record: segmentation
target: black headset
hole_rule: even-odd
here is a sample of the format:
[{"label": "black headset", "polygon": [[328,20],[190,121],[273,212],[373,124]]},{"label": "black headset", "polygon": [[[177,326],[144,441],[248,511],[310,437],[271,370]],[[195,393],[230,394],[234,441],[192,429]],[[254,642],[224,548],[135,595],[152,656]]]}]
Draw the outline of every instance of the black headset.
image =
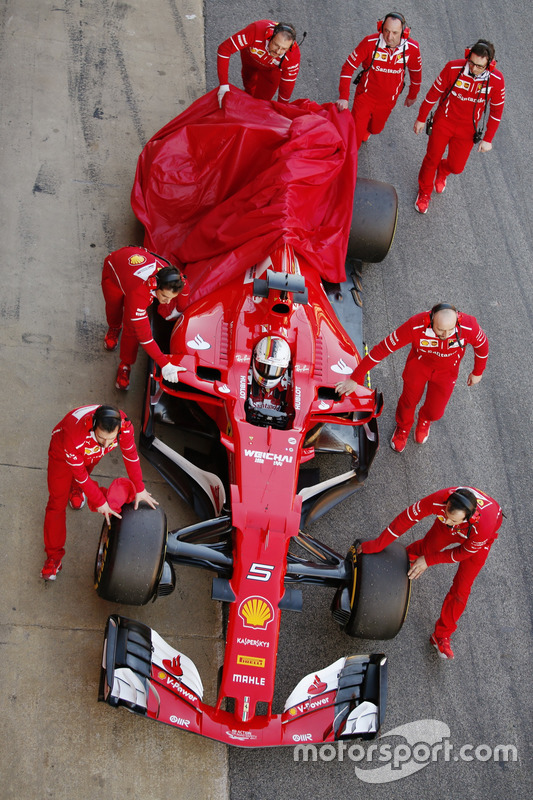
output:
[{"label": "black headset", "polygon": [[452,304],[446,303],[438,303],[432,307],[429,313],[429,324],[432,329],[433,327],[433,322],[435,314],[443,310],[451,310],[455,312],[457,316],[456,325],[456,330],[455,334],[457,343],[460,348],[465,349],[467,344],[461,344],[461,337],[462,335],[460,321],[462,315]]},{"label": "black headset", "polygon": [[293,25],[279,22],[274,26],[272,34],[271,39],[275,37],[280,32],[284,33],[288,33],[291,37],[293,41],[296,41],[296,31]]},{"label": "black headset", "polygon": [[93,420],[92,431],[96,430],[104,421],[114,421],[119,423],[119,431],[122,424],[122,416],[120,412],[116,407],[108,405],[101,405],[96,410],[93,416]]},{"label": "black headset", "polygon": [[458,504],[464,508],[466,515],[466,519],[468,522],[477,509],[477,501],[474,495],[472,500],[473,493],[469,490],[460,488],[450,494],[448,501],[452,501],[454,504]]},{"label": "black headset", "polygon": [[383,20],[379,20],[377,24],[377,29],[381,34],[385,21],[389,18],[396,19],[400,21],[402,26],[401,37],[408,38],[410,34],[410,29],[407,25],[405,17],[399,12],[391,11],[384,16]]},{"label": "black headset", "polygon": [[180,271],[176,267],[169,265],[170,266],[161,268],[155,275],[157,285],[157,289],[163,289],[167,286],[175,282],[184,282]]}]

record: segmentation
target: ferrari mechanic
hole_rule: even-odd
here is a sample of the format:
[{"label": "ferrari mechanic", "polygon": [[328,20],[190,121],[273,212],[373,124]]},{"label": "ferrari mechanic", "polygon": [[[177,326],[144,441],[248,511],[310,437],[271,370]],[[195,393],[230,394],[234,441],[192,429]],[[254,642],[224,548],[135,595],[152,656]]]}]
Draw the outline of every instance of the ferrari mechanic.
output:
[{"label": "ferrari mechanic", "polygon": [[[420,108],[414,127],[415,134],[419,134],[424,128],[429,135],[427,149],[418,177],[419,189],[415,204],[416,210],[422,214],[427,213],[433,189],[439,194],[445,191],[447,178],[451,173],[460,174],[464,169],[473,146],[478,145],[477,152],[486,153],[492,149],[492,141],[501,120],[505,99],[505,85],[502,73],[496,69],[495,50],[491,42],[481,39],[466,50],[464,58],[448,62],[428,92]],[[438,100],[439,104],[433,119],[433,113],[428,119],[431,109]],[[447,158],[442,158],[447,147]]]},{"label": "ferrari mechanic", "polygon": [[109,327],[104,339],[104,347],[110,351],[116,350],[122,327],[124,326],[120,349],[120,362],[117,373],[116,388],[125,390],[129,388],[131,368],[136,359],[139,342],[148,354],[162,369],[163,378],[172,382],[178,382],[178,372],[183,369],[173,365],[168,355],[163,354],[153,338],[146,309],[157,299],[159,314],[167,320],[175,319],[186,305],[188,296],[188,285],[179,269],[163,258],[154,254],[142,247],[124,247],[109,254],[104,261],[102,276],[102,289],[105,301],[107,323]]},{"label": "ferrari mechanic", "polygon": [[356,550],[360,553],[376,553],[384,549],[426,516],[436,515],[435,521],[425,536],[406,547],[410,563],[409,579],[416,579],[430,566],[444,563],[459,564],[452,585],[443,602],[441,613],[429,641],[437,650],[441,658],[450,659],[454,658],[449,639],[456,629],[458,620],[464,611],[475,579],[484,565],[502,522],[502,510],[495,500],[480,490],[469,487],[451,487],[436,492],[420,500],[399,514],[376,539],[360,544]]},{"label": "ferrari mechanic", "polygon": [[108,524],[112,515],[121,517],[109,504],[106,493],[89,475],[103,456],[120,446],[127,473],[135,488],[135,509],[142,500],[153,508],[158,504],[144,487],[140,463],[135,444],[133,426],[122,410],[110,405],[90,405],[71,410],[53,430],[49,448],[48,473],[49,498],[46,508],[44,524],[44,544],[47,557],[40,576],[45,580],[54,580],[62,567],[66,537],[66,512],[67,502],[75,511],[85,506],[85,495],[92,509],[104,515]]},{"label": "ferrari mechanic", "polygon": [[296,38],[296,30],[291,24],[269,20],[261,20],[252,23],[220,44],[217,51],[217,68],[219,84],[218,100],[221,107],[223,98],[230,88],[228,80],[230,58],[236,51],[240,52],[242,66],[241,73],[245,92],[258,99],[271,100],[279,88],[278,101],[288,102],[293,92],[300,65],[300,50]]},{"label": "ferrari mechanic", "polygon": [[349,378],[338,383],[336,389],[339,394],[348,394],[354,391],[357,384],[363,384],[367,372],[391,353],[411,343],[411,347],[403,373],[403,390],[396,409],[396,427],[391,440],[391,448],[401,453],[405,448],[414,419],[416,407],[427,387],[425,401],[420,409],[414,436],[416,443],[423,444],[428,440],[431,423],[442,417],[457,380],[460,364],[468,343],[473,346],[475,359],[474,366],[467,379],[467,385],[472,386],[480,381],[487,362],[489,347],[487,338],[474,316],[464,314],[448,303],[438,303],[429,311],[414,315],[373,348],[362,360]]},{"label": "ferrari mechanic", "polygon": [[377,34],[372,34],[363,39],[351,53],[342,67],[339,86],[339,99],[336,104],[339,111],[348,109],[351,79],[358,66],[362,64],[362,69],[354,81],[357,85],[352,110],[355,122],[358,147],[372,135],[379,134],[384,128],[389,116],[405,86],[406,72],[409,71],[410,85],[404,105],[408,107],[413,105],[419,92],[422,78],[422,67],[419,43],[410,38],[410,30],[403,15],[397,12],[390,12],[377,23]]}]

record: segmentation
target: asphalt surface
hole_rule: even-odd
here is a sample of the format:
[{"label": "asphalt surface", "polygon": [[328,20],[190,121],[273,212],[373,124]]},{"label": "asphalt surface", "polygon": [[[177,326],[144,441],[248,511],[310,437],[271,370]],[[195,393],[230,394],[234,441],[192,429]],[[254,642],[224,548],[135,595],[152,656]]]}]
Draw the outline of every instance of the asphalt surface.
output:
[{"label": "asphalt surface", "polygon": [[[150,135],[216,83],[215,54],[218,42],[256,17],[283,18],[308,31],[295,97],[335,101],[341,64],[354,45],[373,28],[385,9],[374,1],[357,8],[346,0],[330,4],[301,0],[275,4],[182,0],[62,2],[6,1],[0,12],[2,290],[0,298],[3,391],[0,396],[3,557],[0,566],[2,593],[0,731],[0,798],[161,800],[170,796],[247,799],[366,796],[385,798],[529,798],[531,794],[531,551],[529,547],[531,422],[531,209],[529,15],[525,1],[506,4],[505,11],[493,0],[472,7],[450,0],[436,6],[402,5],[424,58],[423,96],[444,63],[482,35],[494,40],[507,85],[507,108],[491,154],[472,156],[464,174],[452,180],[424,218],[413,211],[417,175],[426,142],[411,132],[417,109],[396,108],[384,132],[361,150],[360,175],[392,182],[399,192],[400,218],[394,247],[384,264],[363,267],[365,334],[371,346],[414,312],[448,300],[477,316],[492,342],[489,366],[481,384],[470,390],[465,384],[472,360],[468,353],[448,411],[423,448],[410,443],[403,457],[388,448],[405,356],[392,356],[374,371],[373,380],[385,394],[381,448],[364,490],[313,526],[311,533],[343,553],[356,536],[374,536],[407,504],[442,486],[468,482],[490,492],[503,506],[507,518],[454,638],[455,662],[440,662],[426,642],[452,576],[450,567],[433,568],[416,585],[406,625],[392,642],[357,642],[338,631],[328,612],[332,591],[306,587],[303,613],[283,615],[276,692],[276,711],[302,676],[353,652],[384,651],[389,659],[389,703],[381,742],[390,744],[399,763],[391,781],[367,745],[340,758],[320,750],[315,762],[295,763],[292,749],[241,751],[148,722],[96,702],[103,630],[108,614],[118,609],[99,600],[92,588],[92,569],[100,525],[87,510],[68,514],[67,556],[55,586],[45,586],[38,576],[43,560],[41,531],[46,495],[46,454],[51,428],[71,407],[90,402],[119,402],[137,425],[143,387],[143,361],[140,357],[127,397],[113,390],[117,358],[103,352],[101,341],[105,328],[99,283],[102,260],[111,249],[142,240],[128,203],[138,153]],[[195,660],[212,701],[222,650],[220,605],[210,601],[210,576],[183,568],[176,595],[152,607],[119,610],[147,623]],[[147,486],[166,507],[171,528],[187,520],[186,511],[154,471],[144,464]],[[441,735],[454,747],[446,760],[443,751],[406,757],[405,742],[435,743]],[[121,472],[120,459],[109,456],[96,474],[104,483]],[[516,747],[517,761],[492,758],[498,745]]]},{"label": "asphalt surface", "polygon": [[[446,565],[430,569],[414,587],[410,611],[400,636],[389,642],[357,642],[338,631],[329,613],[330,591],[307,587],[302,615],[286,613],[282,622],[276,692],[278,710],[301,676],[329,664],[342,655],[370,650],[386,652],[389,659],[389,703],[381,741],[401,760],[405,741],[431,743],[429,719],[454,748],[449,754],[421,750],[407,758],[411,765],[382,773],[388,755],[364,750],[361,761],[318,750],[316,762],[295,762],[292,749],[268,751],[229,751],[231,800],[358,796],[388,798],[530,798],[533,787],[531,777],[531,581],[532,557],[529,543],[531,510],[532,390],[530,342],[532,333],[532,246],[531,81],[527,25],[530,14],[524,1],[501,4],[488,0],[475,5],[446,0],[438,5],[405,2],[401,8],[421,46],[424,72],[420,101],[447,60],[461,57],[465,47],[483,36],[495,42],[498,65],[506,79],[508,103],[490,154],[473,153],[463,175],[450,177],[445,194],[432,200],[428,215],[420,216],[414,209],[417,175],[426,145],[425,135],[415,136],[412,129],[419,103],[409,110],[398,104],[384,132],[360,150],[359,175],[394,183],[399,195],[399,224],[392,251],[382,264],[363,267],[365,337],[370,347],[414,313],[445,300],[476,316],[490,339],[491,351],[485,377],[476,387],[466,388],[473,355],[465,356],[458,384],[443,420],[433,426],[429,441],[422,448],[412,441],[401,457],[388,447],[406,352],[392,356],[373,371],[372,382],[384,392],[386,405],[381,422],[382,445],[364,489],[313,526],[311,533],[343,553],[356,536],[372,538],[405,506],[439,488],[463,483],[480,487],[500,501],[506,515],[499,539],[475,585],[453,642],[457,658],[452,663],[439,660],[427,641],[454,572]],[[336,100],[340,65],[358,41],[371,32],[387,8],[375,1],[356,6],[347,0],[327,4],[305,0],[277,3],[211,2],[205,2],[207,89],[216,86],[216,45],[252,20],[268,17],[291,22],[309,34],[302,48],[302,65],[294,97],[309,97],[323,103]],[[516,762],[495,752],[497,744],[516,747]],[[404,539],[418,538],[428,527],[422,524]],[[236,62],[231,80],[241,85]],[[360,778],[353,769],[365,769]]]}]

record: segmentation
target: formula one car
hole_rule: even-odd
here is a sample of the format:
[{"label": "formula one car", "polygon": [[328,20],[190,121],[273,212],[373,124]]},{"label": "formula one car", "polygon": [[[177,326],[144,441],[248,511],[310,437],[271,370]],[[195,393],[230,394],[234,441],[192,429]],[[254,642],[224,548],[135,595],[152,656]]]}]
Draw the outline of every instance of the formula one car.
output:
[{"label": "formula one car", "polygon": [[[301,584],[304,582],[334,588],[332,615],[350,637],[391,639],[400,629],[407,611],[409,584],[405,549],[398,543],[379,554],[356,556],[355,543],[345,557],[306,533],[305,527],[362,487],[379,445],[377,419],[383,407],[381,393],[361,385],[354,395],[338,397],[334,384],[351,373],[361,358],[352,337],[362,349],[357,263],[345,257],[352,228],[349,252],[356,252],[361,240],[351,226],[352,197],[331,225],[331,203],[323,205],[310,248],[303,228],[295,235],[294,206],[304,207],[295,196],[294,180],[283,190],[289,197],[274,238],[249,226],[244,211],[233,239],[216,229],[210,254],[200,253],[198,270],[184,254],[189,246],[182,235],[176,246],[169,207],[187,191],[189,207],[199,208],[190,196],[190,145],[183,146],[184,132],[192,133],[196,149],[205,122],[212,152],[228,149],[228,124],[237,161],[245,148],[243,142],[255,124],[263,140],[271,135],[274,116],[282,141],[272,145],[271,162],[290,139],[290,129],[304,118],[307,162],[310,147],[324,175],[316,195],[341,198],[338,184],[343,171],[324,167],[324,150],[311,135],[317,127],[333,144],[328,151],[335,159],[344,142],[343,165],[357,152],[331,121],[334,109],[278,109],[276,105],[243,96],[244,109],[227,109],[224,116],[210,93],[180,120],[156,135],[140,158],[133,205],[146,230],[147,242],[173,260],[187,264],[187,274],[192,275],[193,298],[171,331],[154,315],[154,337],[184,370],[179,383],[164,382],[156,364],[150,362],[142,413],[141,451],[189,505],[200,520],[192,525],[168,532],[164,511],[126,506],[109,528],[104,524],[96,558],[95,583],[99,596],[118,603],[140,605],[171,592],[176,585],[175,565],[188,564],[214,572],[212,598],[228,604],[226,648],[215,707],[203,702],[203,685],[196,666],[148,626],[119,615],[109,616],[104,643],[99,700],[231,744],[252,747],[309,742],[310,744],[377,735],[386,708],[387,662],[384,654],[348,655],[325,667],[315,668],[297,682],[281,713],[274,713],[273,700],[281,611],[302,611]],[[365,238],[364,252],[376,249],[383,258],[392,240],[397,212],[393,201],[381,224],[377,243]],[[223,198],[211,196],[210,213],[242,191],[242,184],[257,178],[248,159],[244,172],[222,190]],[[340,466],[332,478],[320,479],[320,454],[329,454]],[[268,214],[273,200],[265,184],[246,195],[245,206],[261,195]],[[158,181],[166,202],[138,209]],[[392,187],[371,187],[381,210],[390,202]],[[307,163],[303,192],[310,203],[312,184]],[[342,271],[327,248],[343,252]],[[198,171],[219,183],[215,169]],[[164,165],[154,156],[154,145],[164,152]],[[290,175],[302,177],[291,160]],[[302,148],[288,148],[301,160]]]}]

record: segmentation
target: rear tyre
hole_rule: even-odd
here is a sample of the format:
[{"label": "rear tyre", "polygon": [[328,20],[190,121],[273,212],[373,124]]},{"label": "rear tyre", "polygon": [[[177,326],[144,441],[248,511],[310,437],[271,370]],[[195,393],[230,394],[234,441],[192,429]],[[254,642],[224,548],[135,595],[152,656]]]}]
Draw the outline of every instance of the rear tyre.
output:
[{"label": "rear tyre", "polygon": [[144,605],[156,595],[163,568],[167,537],[167,527],[166,516],[160,508],[154,509],[142,504],[135,512],[133,504],[126,504],[122,510],[122,520],[113,516],[110,528],[104,520],[95,563],[95,588],[99,596],[108,601],[131,605]]},{"label": "rear tyre", "polygon": [[395,188],[390,184],[368,179],[358,178],[354,195],[354,201],[352,219],[347,254],[348,258],[357,259],[367,263],[377,263],[382,261],[388,253],[393,241],[397,223],[398,205],[398,200]]},{"label": "rear tyre", "polygon": [[383,640],[394,638],[402,627],[408,608],[410,596],[410,581],[407,575],[409,562],[406,550],[400,543],[394,542],[381,552],[373,554],[364,554],[357,556],[355,561],[355,547],[351,550],[354,561],[354,577],[355,587],[352,586],[351,612],[344,629],[347,634],[357,638]]}]

